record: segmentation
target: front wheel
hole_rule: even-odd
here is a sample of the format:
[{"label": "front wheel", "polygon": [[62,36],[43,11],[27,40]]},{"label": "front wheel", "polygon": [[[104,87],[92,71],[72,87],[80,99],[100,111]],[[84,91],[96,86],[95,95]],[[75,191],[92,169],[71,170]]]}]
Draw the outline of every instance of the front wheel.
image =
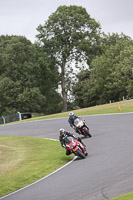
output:
[{"label": "front wheel", "polygon": [[83,151],[82,153],[80,149],[76,149],[78,150],[75,152],[76,155],[84,159],[85,158],[85,154],[84,156]]}]

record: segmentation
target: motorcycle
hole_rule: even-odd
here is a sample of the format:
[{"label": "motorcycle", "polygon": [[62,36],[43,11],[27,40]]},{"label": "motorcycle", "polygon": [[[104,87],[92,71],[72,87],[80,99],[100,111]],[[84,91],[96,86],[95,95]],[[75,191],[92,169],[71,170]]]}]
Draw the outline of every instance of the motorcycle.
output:
[{"label": "motorcycle", "polygon": [[76,132],[85,136],[85,137],[89,136],[87,137],[92,137],[89,131],[89,129],[85,124],[85,123],[82,119],[76,118],[74,121],[75,128]]},{"label": "motorcycle", "polygon": [[65,138],[64,139],[66,148],[77,156],[78,156],[84,159],[86,157],[87,153],[84,146],[76,139],[70,136],[65,136]]}]

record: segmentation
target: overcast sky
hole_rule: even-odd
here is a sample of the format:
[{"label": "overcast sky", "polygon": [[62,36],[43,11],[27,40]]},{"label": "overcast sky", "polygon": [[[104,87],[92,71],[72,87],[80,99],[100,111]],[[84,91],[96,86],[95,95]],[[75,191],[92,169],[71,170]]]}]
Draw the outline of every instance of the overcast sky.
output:
[{"label": "overcast sky", "polygon": [[89,15],[101,24],[102,31],[106,33],[116,33],[120,34],[122,31],[126,35],[131,37],[133,40],[133,0],[0,0],[0,35],[20,35],[25,37],[33,42],[35,41],[35,37],[38,33],[36,29],[39,25],[39,24],[43,25],[50,15],[55,12],[58,7],[62,5],[75,5],[85,7]]}]

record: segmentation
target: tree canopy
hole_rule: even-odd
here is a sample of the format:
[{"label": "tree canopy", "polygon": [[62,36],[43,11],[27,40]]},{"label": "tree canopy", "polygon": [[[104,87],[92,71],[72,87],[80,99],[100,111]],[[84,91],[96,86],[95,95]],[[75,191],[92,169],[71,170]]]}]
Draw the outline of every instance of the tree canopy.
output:
[{"label": "tree canopy", "polygon": [[[106,36],[103,40],[104,41],[103,46],[103,52],[100,56],[96,56],[96,57],[91,63],[91,69],[89,72],[89,78],[82,80],[83,75],[78,77],[79,79],[78,83],[76,83],[73,89],[74,95],[75,93],[75,98],[78,105],[82,107],[100,104],[107,103],[111,101],[118,101],[124,97],[128,98],[129,97],[133,97],[133,71],[132,59],[133,41],[128,37],[123,34],[120,35],[116,34]],[[79,100],[78,88],[80,88],[80,94],[81,92],[80,99]],[[86,74],[86,71],[83,73]],[[82,100],[82,104],[80,103]]]},{"label": "tree canopy", "polygon": [[94,20],[96,19],[91,18],[89,14],[87,13],[86,9],[79,6],[59,6],[54,13],[50,15],[50,16],[44,25],[39,25],[37,29],[39,33],[37,36],[38,40],[38,43],[50,57],[55,59],[56,64],[59,68],[61,77],[61,83],[63,102],[63,111],[67,111],[67,89],[66,84],[72,79],[68,75],[72,75],[73,71],[73,67],[72,62],[79,62],[83,61],[89,64],[92,59],[97,53],[99,51],[98,44],[100,29],[100,24]]},{"label": "tree canopy", "polygon": [[37,112],[39,113],[43,112],[45,113],[58,111],[58,107],[51,103],[50,105],[46,102],[50,102],[49,97],[53,89],[53,95],[57,101],[57,105],[60,103],[60,99],[59,95],[55,90],[55,85],[57,85],[55,76],[57,70],[53,72],[48,63],[44,63],[46,58],[41,54],[41,50],[37,49],[37,47],[24,37],[20,36],[1,36],[0,39],[0,98],[0,111],[1,115],[4,115],[19,111],[22,112]]}]

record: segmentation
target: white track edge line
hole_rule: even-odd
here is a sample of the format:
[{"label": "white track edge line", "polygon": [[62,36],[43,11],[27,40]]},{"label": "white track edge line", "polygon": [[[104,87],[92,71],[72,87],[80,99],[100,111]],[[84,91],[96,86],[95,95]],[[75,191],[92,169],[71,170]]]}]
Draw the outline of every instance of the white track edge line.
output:
[{"label": "white track edge line", "polygon": [[[21,124],[26,123],[32,123],[40,121],[50,120],[54,120],[69,118],[67,117],[63,117],[61,118],[56,118],[46,119],[38,120],[28,121],[24,121],[21,123],[6,124],[1,124],[0,126],[6,126],[4,125],[8,126]],[[120,115],[133,114],[133,112],[129,112],[125,113],[111,113],[107,114],[109,113],[105,114],[101,114],[89,115],[84,115],[82,116],[78,115],[81,117],[93,117],[97,116],[95,117],[99,116],[103,116],[116,115]]]}]

